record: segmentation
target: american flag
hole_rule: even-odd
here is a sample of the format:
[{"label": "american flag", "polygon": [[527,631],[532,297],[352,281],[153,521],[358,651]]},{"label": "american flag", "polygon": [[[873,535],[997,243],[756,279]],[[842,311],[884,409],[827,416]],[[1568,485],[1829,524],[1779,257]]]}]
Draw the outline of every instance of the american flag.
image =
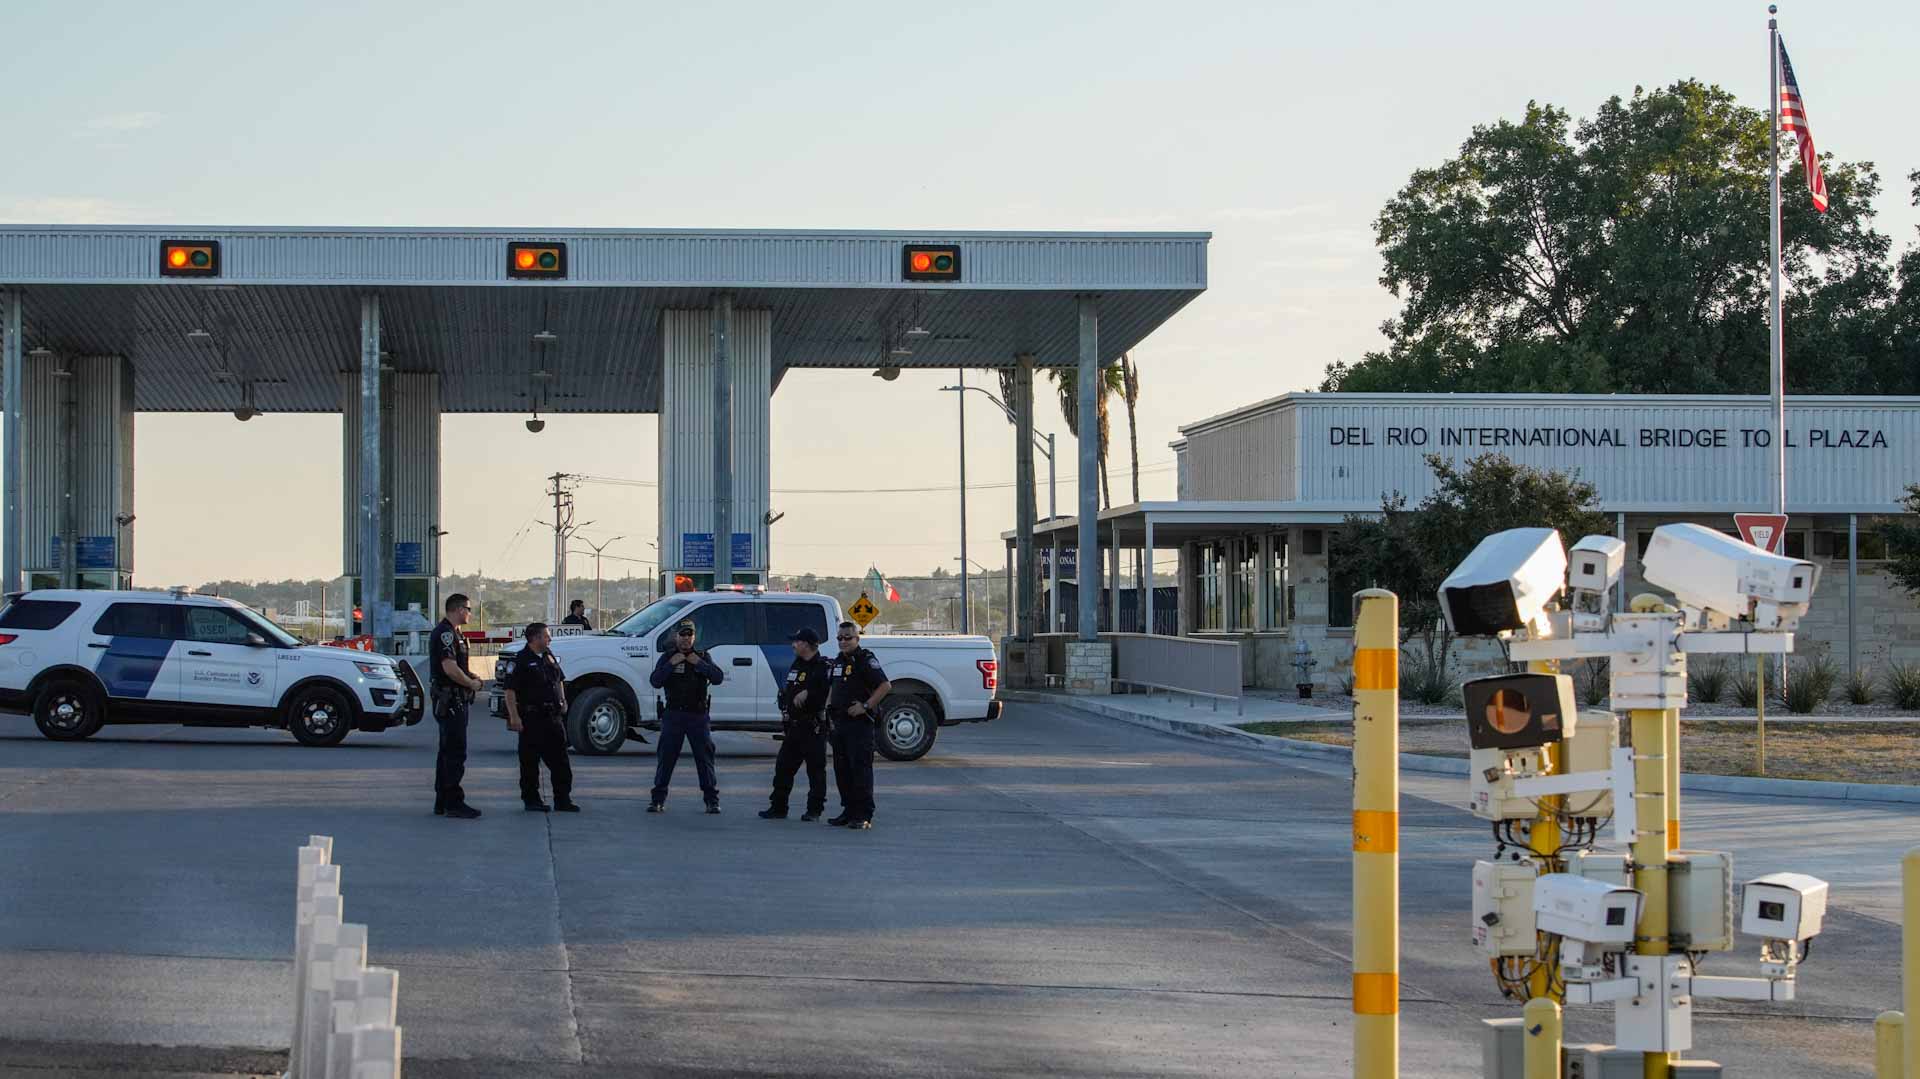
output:
[{"label": "american flag", "polygon": [[1824,213],[1828,208],[1828,196],[1823,173],[1818,158],[1803,100],[1800,93],[1783,40],[1779,43],[1779,60],[1781,72],[1780,91],[1780,131],[1794,133],[1797,141],[1813,204],[1817,211]]}]

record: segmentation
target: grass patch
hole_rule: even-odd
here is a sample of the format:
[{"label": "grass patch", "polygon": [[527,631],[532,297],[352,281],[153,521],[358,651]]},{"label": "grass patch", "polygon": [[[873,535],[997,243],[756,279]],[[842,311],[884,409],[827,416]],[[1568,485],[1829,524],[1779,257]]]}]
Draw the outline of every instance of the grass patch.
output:
[{"label": "grass patch", "polygon": [[[1822,723],[1775,721],[1767,723],[1768,777],[1779,778],[1891,784],[1920,784],[1920,722]],[[1749,721],[1682,721],[1682,768],[1692,774],[1756,776],[1756,723]],[[1469,754],[1464,719],[1437,719],[1401,718],[1402,751],[1465,759]],[[1351,747],[1353,727],[1346,722],[1259,722],[1242,725],[1251,732]]]}]

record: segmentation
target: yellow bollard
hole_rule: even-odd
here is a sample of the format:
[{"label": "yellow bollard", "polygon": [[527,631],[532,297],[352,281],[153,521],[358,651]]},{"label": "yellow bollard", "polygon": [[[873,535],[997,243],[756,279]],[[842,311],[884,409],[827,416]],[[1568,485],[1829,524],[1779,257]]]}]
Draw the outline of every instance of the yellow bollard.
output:
[{"label": "yellow bollard", "polygon": [[[1669,952],[1669,933],[1666,824],[1668,819],[1666,781],[1666,711],[1655,709],[1635,709],[1630,712],[1634,760],[1635,823],[1638,836],[1632,846],[1633,886],[1644,896],[1635,954],[1643,956],[1666,956]],[[1644,1053],[1644,1079],[1669,1079],[1670,1053]],[[1625,807],[1615,806],[1616,813],[1626,811]]]},{"label": "yellow bollard", "polygon": [[1875,1079],[1902,1079],[1904,1069],[1901,1058],[1904,1051],[1904,1014],[1896,1011],[1888,1011],[1880,1014],[1875,1021]]},{"label": "yellow bollard", "polygon": [[1669,852],[1679,849],[1681,842],[1681,778],[1680,713],[1679,709],[1667,709],[1665,713],[1666,746],[1664,755],[1666,759],[1666,798],[1667,802],[1666,821],[1666,845]]},{"label": "yellow bollard", "polygon": [[[1903,926],[1903,1014],[1909,1017],[1920,1016],[1920,847],[1907,852],[1903,862],[1904,919]],[[1904,1037],[1903,1068],[1907,1079],[1920,1079],[1920,1036],[1908,1030]]]},{"label": "yellow bollard", "polygon": [[1562,1009],[1558,1003],[1546,997],[1536,997],[1528,1001],[1523,1010],[1524,1079],[1562,1079]]},{"label": "yellow bollard", "polygon": [[1398,773],[1398,598],[1390,591],[1371,589],[1356,593],[1354,676],[1353,947],[1354,1079],[1394,1079],[1398,1076],[1399,950]]}]

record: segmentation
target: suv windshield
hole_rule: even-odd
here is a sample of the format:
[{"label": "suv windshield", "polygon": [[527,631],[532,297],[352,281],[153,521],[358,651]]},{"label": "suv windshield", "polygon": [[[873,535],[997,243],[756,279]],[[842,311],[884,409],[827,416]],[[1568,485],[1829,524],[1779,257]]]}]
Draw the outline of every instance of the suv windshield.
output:
[{"label": "suv windshield", "polygon": [[612,628],[609,632],[626,636],[645,636],[692,602],[691,598],[686,596],[673,596],[660,599],[640,610]]},{"label": "suv windshield", "polygon": [[227,608],[275,646],[286,648],[300,647],[302,642],[263,616],[248,608],[242,607]]}]

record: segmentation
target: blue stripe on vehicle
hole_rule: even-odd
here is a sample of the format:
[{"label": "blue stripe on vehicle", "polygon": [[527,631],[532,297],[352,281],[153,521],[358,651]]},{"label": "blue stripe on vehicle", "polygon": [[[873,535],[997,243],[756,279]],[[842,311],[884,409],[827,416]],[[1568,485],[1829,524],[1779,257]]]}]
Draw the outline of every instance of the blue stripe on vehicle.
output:
[{"label": "blue stripe on vehicle", "polygon": [[165,639],[138,637],[114,636],[97,672],[111,696],[126,698],[144,698],[150,695],[153,686],[174,642]]},{"label": "blue stripe on vehicle", "polygon": [[764,644],[760,646],[771,670],[776,691],[785,685],[786,679],[795,658],[795,652],[790,642],[785,644]]}]

